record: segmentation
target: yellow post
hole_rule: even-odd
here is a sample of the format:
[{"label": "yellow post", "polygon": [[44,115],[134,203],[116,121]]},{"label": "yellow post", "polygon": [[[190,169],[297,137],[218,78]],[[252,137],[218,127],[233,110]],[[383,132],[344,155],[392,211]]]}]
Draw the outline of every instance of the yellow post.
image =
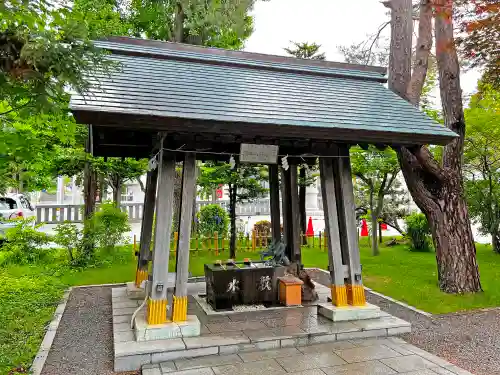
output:
[{"label": "yellow post", "polygon": [[174,253],[175,255],[177,251],[178,241],[178,232],[174,232]]},{"label": "yellow post", "polygon": [[219,250],[218,252],[219,248],[218,237],[218,233],[216,230],[214,233],[214,237],[215,253],[217,257],[219,254]]}]

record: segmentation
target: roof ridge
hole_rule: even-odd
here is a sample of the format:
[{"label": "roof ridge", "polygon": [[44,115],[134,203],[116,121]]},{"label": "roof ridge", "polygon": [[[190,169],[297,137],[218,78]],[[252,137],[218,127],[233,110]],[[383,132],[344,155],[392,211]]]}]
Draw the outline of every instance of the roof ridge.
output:
[{"label": "roof ridge", "polygon": [[96,46],[109,50],[113,53],[118,54],[185,61],[197,61],[201,63],[257,69],[279,71],[321,76],[348,77],[353,79],[370,80],[386,83],[385,68],[327,61],[312,60],[281,56],[261,54],[250,52],[228,50],[168,42],[157,41],[125,37],[112,37],[102,40],[95,41]]}]

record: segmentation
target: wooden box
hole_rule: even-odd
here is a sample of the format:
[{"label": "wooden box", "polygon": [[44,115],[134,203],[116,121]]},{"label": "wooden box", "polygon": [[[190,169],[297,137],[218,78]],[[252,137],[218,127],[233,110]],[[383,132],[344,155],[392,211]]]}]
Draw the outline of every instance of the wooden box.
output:
[{"label": "wooden box", "polygon": [[278,277],[279,283],[279,297],[280,303],[289,306],[301,305],[302,302],[301,297],[301,287],[303,283],[301,280],[293,276]]}]

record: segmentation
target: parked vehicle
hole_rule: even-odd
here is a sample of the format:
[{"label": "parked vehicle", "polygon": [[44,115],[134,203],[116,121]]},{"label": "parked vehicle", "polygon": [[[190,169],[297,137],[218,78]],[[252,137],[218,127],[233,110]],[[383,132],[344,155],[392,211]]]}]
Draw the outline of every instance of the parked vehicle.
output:
[{"label": "parked vehicle", "polygon": [[16,223],[13,221],[7,221],[0,216],[0,245],[5,242],[5,235],[8,229],[15,227]]},{"label": "parked vehicle", "polygon": [[12,228],[17,224],[11,220],[18,218],[28,218],[35,217],[36,213],[28,198],[22,194],[11,194],[0,197],[0,244],[5,241],[5,234],[8,229]]},{"label": "parked vehicle", "polygon": [[28,198],[23,194],[9,194],[0,198],[0,216],[7,220],[10,220],[18,218],[27,218],[34,217],[36,213]]}]

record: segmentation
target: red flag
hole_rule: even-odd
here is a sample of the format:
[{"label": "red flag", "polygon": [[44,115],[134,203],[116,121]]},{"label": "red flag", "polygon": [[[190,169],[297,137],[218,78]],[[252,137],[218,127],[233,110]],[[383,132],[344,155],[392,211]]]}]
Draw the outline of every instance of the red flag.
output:
[{"label": "red flag", "polygon": [[366,223],[366,219],[364,219],[362,220],[361,233],[361,237],[365,237],[369,235],[367,221]]},{"label": "red flag", "polygon": [[306,234],[308,238],[309,237],[313,237],[314,235],[312,219],[312,217],[309,217],[308,225]]},{"label": "red flag", "polygon": [[387,230],[388,228],[386,223],[381,223],[381,230]]}]

